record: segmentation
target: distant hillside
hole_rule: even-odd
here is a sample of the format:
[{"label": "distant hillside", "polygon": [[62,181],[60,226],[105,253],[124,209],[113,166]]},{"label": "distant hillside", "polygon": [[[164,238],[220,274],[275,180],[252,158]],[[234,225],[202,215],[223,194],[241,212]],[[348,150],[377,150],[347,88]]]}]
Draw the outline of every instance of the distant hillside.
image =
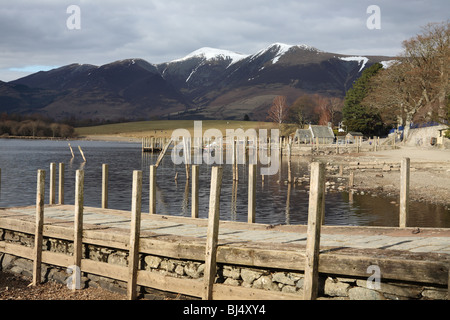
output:
[{"label": "distant hillside", "polygon": [[252,120],[265,120],[267,110],[276,95],[286,95],[290,103],[304,93],[318,93],[342,97],[365,68],[375,63],[390,60],[390,57],[379,57],[373,56],[355,57],[325,52],[306,45],[289,46],[278,42],[252,55],[246,55],[224,50],[209,48],[201,48],[182,58],[169,62],[155,65],[141,59],[129,59],[118,61],[101,66],[72,64],[48,71],[42,71],[8,83],[0,82],[0,111],[23,113],[38,112],[60,120],[65,118],[111,120],[124,119],[134,120],[139,119],[145,120],[153,118],[168,119],[243,119],[244,114],[248,114]]}]

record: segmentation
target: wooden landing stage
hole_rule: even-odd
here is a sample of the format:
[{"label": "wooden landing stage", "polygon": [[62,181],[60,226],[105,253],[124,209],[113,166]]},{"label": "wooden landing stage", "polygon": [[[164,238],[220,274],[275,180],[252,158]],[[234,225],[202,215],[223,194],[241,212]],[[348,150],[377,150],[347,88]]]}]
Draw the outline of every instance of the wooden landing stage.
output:
[{"label": "wooden landing stage", "polygon": [[[320,248],[318,273],[368,278],[367,267],[375,264],[380,267],[382,278],[409,282],[429,283],[444,286],[448,285],[450,259],[450,230],[433,228],[409,228],[322,226],[320,237]],[[305,270],[305,252],[307,237],[307,226],[268,225],[226,221],[220,221],[219,228],[217,252],[217,263],[266,268],[301,271]],[[207,241],[208,220],[204,219],[170,216],[142,213],[140,222],[139,253],[191,260],[205,261],[205,245]],[[85,207],[83,211],[82,243],[130,250],[130,227],[132,223],[132,214],[128,211]],[[44,205],[43,236],[74,241],[74,205]],[[26,233],[34,234],[36,223],[36,206],[0,209],[0,228]],[[81,259],[81,271],[96,273],[127,281],[128,267],[115,267],[114,271],[107,271],[102,266],[89,263],[88,259]],[[234,299],[249,298],[247,288],[233,289],[226,285],[214,284],[214,299],[226,298],[234,289]],[[33,248],[27,248],[0,241],[0,251],[33,259]],[[177,287],[186,294],[202,296],[202,283],[197,281],[193,284],[177,283]],[[43,252],[42,263],[51,263],[65,267],[72,263],[70,255],[59,261],[54,254]],[[162,290],[161,282],[149,280],[138,272],[137,283],[148,283]],[[275,293],[268,292],[264,298],[269,299],[274,298]],[[294,298],[293,294],[285,294],[285,298]],[[168,281],[159,279],[167,285]]]}]

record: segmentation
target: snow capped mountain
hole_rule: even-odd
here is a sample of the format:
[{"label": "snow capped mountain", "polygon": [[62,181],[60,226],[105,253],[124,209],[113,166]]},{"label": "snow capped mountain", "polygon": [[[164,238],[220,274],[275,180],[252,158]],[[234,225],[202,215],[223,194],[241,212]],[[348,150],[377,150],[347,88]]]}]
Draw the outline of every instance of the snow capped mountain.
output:
[{"label": "snow capped mountain", "polygon": [[171,61],[171,63],[176,62],[180,62],[185,61],[189,59],[195,58],[199,58],[205,60],[231,60],[230,65],[235,63],[241,60],[246,58],[248,55],[237,53],[232,51],[213,48],[208,47],[204,47],[199,49],[192,52],[186,56],[182,58]]},{"label": "snow capped mountain", "polygon": [[[253,120],[265,120],[267,109],[271,104],[274,96],[283,94],[291,101],[306,93],[318,93],[342,97],[365,68],[376,62],[381,62],[386,68],[394,58],[377,56],[354,56],[325,52],[304,44],[292,45],[281,43],[273,43],[265,48],[249,55],[226,50],[207,47],[200,48],[179,59],[159,64],[153,64],[138,58],[120,60],[100,66],[72,64],[48,71],[36,73],[9,83],[0,83],[0,110],[25,113],[34,108],[38,111],[56,118],[63,118],[72,115],[81,118],[99,117],[103,119],[113,119],[121,117],[126,114],[129,119],[153,117],[171,118],[224,119],[242,119],[243,114],[248,114]],[[31,91],[26,88],[40,88],[33,97],[29,96]]]}]

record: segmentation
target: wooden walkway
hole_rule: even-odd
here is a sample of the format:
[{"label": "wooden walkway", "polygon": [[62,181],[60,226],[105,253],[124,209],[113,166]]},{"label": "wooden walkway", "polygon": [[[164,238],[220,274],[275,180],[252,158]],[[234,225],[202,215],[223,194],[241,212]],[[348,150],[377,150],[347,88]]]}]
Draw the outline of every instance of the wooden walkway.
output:
[{"label": "wooden walkway", "polygon": [[[381,267],[383,278],[398,280],[429,283],[447,286],[450,261],[450,229],[422,228],[322,226],[320,245],[320,255],[319,272],[329,274],[367,277],[367,266],[375,264]],[[307,225],[271,225],[226,221],[220,221],[217,256],[217,263],[227,263],[253,267],[276,268],[290,270],[304,270],[307,233]],[[142,213],[140,231],[140,252],[183,259],[204,260],[205,244],[207,237],[208,220],[203,219]],[[83,215],[83,243],[102,245],[129,250],[131,213],[127,211],[85,207]],[[74,205],[45,205],[44,216],[44,237],[62,238],[68,240],[74,240]],[[34,234],[36,206],[0,209],[0,229],[5,229]],[[0,241],[0,251],[4,251],[9,247],[5,241]]]},{"label": "wooden walkway", "polygon": [[[450,229],[440,228],[419,228],[373,227],[339,226],[323,226],[320,243],[322,251],[336,251],[344,248],[363,249],[398,250],[413,253],[433,253],[450,256]],[[306,225],[280,225],[250,224],[241,222],[221,221],[219,231],[219,240],[221,244],[237,244],[284,245],[288,244],[302,246],[306,245]],[[195,219],[184,217],[142,214],[141,235],[180,237],[180,241],[187,237],[192,241],[196,239],[206,239],[208,221],[204,219]],[[115,232],[122,232],[128,235],[131,221],[130,212],[118,210],[85,207],[83,215],[84,230],[101,230],[106,233]],[[61,226],[73,230],[74,216],[74,205],[46,205],[45,210],[44,226]],[[36,206],[23,207],[0,209],[0,228],[8,228],[8,220],[35,222]]]}]

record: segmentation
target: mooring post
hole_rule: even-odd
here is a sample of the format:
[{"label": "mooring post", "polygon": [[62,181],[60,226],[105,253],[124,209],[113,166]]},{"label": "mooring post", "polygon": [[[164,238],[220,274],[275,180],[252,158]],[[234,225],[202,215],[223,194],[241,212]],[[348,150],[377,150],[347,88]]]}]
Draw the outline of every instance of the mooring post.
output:
[{"label": "mooring post", "polygon": [[238,181],[238,148],[237,141],[236,139],[235,141],[233,137],[233,178],[234,181]]},{"label": "mooring post", "polygon": [[205,255],[204,282],[203,300],[212,300],[213,287],[216,271],[216,260],[218,239],[220,207],[220,196],[223,168],[217,166],[212,168],[209,207],[208,228]]},{"label": "mooring post", "polygon": [[403,158],[401,162],[401,170],[400,177],[401,175],[400,188],[400,202],[399,209],[400,207],[399,227],[403,228],[407,227],[408,223],[409,215],[409,195],[410,173],[410,158]]},{"label": "mooring post", "polygon": [[64,189],[65,171],[65,164],[63,163],[59,163],[59,171],[58,196],[58,203],[60,204],[64,204]]},{"label": "mooring post", "polygon": [[149,186],[149,214],[156,214],[156,172],[157,168],[155,164],[150,166]]},{"label": "mooring post", "polygon": [[291,155],[292,149],[291,151],[292,145],[291,141],[289,141],[288,145],[287,143],[288,153],[288,183],[291,183],[292,181],[291,162]]},{"label": "mooring post", "polygon": [[83,222],[84,198],[84,170],[76,170],[75,185],[75,206],[74,233],[74,244],[73,263],[76,268],[73,270],[72,283],[72,290],[79,289],[76,285],[80,283],[81,272],[77,270],[81,270],[82,250],[82,244]]},{"label": "mooring post", "polygon": [[35,237],[33,255],[33,279],[32,284],[35,286],[41,283],[41,271],[42,253],[43,231],[44,209],[45,185],[45,170],[38,170],[37,181],[36,204],[36,216],[35,233]]},{"label": "mooring post", "polygon": [[131,215],[130,240],[129,260],[128,271],[127,298],[130,300],[135,300],[137,296],[137,276],[139,257],[139,243],[141,219],[141,210],[142,188],[142,171],[135,170],[133,173],[132,202]]},{"label": "mooring post", "polygon": [[323,163],[313,162],[311,165],[310,192],[309,201],[306,250],[306,259],[304,285],[304,299],[309,300],[316,300],[318,293],[318,275],[319,261],[320,239],[321,226],[324,219],[325,199],[325,167]]},{"label": "mooring post", "polygon": [[191,217],[194,218],[198,218],[198,199],[199,193],[198,186],[199,174],[199,170],[198,165],[192,165],[192,185],[191,206]]},{"label": "mooring post", "polygon": [[83,158],[84,162],[86,162],[86,159],[83,152],[81,148],[81,146],[78,146],[80,152]]},{"label": "mooring post", "polygon": [[353,188],[354,184],[354,173],[352,170],[349,175],[349,184],[348,186],[350,189]]},{"label": "mooring post", "polygon": [[109,170],[109,165],[107,164],[102,164],[102,208],[108,208],[108,188]]},{"label": "mooring post", "polygon": [[49,191],[49,204],[55,204],[56,198],[55,194],[56,192],[56,163],[52,163],[54,162],[50,163],[50,172]]},{"label": "mooring post", "polygon": [[248,186],[248,223],[255,223],[255,211],[256,203],[256,164],[251,164],[249,165]]}]

